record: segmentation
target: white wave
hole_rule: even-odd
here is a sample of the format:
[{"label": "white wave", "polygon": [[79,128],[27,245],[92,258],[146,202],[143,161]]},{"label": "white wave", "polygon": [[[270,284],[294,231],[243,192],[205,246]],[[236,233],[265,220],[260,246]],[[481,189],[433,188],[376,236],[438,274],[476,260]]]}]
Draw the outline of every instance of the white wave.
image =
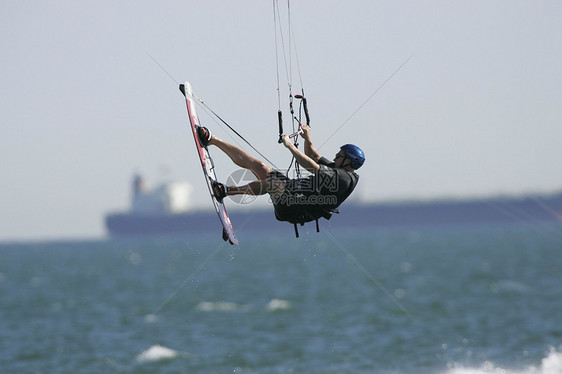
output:
[{"label": "white wave", "polygon": [[541,364],[542,374],[553,374],[557,373],[558,374],[562,373],[562,352],[558,352],[553,348],[551,348],[549,355],[543,359]]},{"label": "white wave", "polygon": [[149,349],[142,352],[135,359],[140,362],[151,362],[163,360],[173,359],[179,357],[187,357],[188,355],[184,353],[165,347],[158,345],[152,345]]},{"label": "white wave", "polygon": [[287,310],[291,308],[291,304],[289,301],[280,299],[273,299],[267,304],[266,309],[269,311]]},{"label": "white wave", "polygon": [[197,305],[197,309],[201,311],[207,312],[216,311],[226,312],[235,311],[240,309],[240,306],[234,303],[221,301],[222,302],[201,302]]},{"label": "white wave", "polygon": [[558,352],[552,347],[549,353],[542,361],[539,367],[531,366],[518,370],[507,369],[496,366],[487,360],[480,368],[469,368],[460,366],[452,365],[453,367],[445,373],[448,374],[523,374],[562,374],[562,352]]},{"label": "white wave", "polygon": [[490,290],[495,293],[525,293],[531,291],[529,287],[522,283],[517,281],[507,280],[500,280],[490,285]]},{"label": "white wave", "polygon": [[144,317],[144,321],[147,323],[155,323],[159,321],[159,317],[157,315],[153,314],[149,314]]}]

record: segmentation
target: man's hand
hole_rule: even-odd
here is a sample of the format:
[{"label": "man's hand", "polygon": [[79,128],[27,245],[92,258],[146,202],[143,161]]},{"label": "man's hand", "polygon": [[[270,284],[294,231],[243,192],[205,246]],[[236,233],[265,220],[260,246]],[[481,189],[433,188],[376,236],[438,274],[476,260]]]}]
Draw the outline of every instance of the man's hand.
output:
[{"label": "man's hand", "polygon": [[288,135],[283,135],[282,138],[283,143],[286,148],[290,148],[293,144],[290,139]]},{"label": "man's hand", "polygon": [[310,126],[306,125],[303,125],[301,128],[302,137],[305,141],[310,142],[310,136],[311,130]]},{"label": "man's hand", "polygon": [[318,163],[305,154],[300,151],[291,141],[288,135],[283,135],[281,139],[285,147],[288,148],[295,158],[296,162],[303,167],[308,171],[312,173],[316,172],[320,167]]}]

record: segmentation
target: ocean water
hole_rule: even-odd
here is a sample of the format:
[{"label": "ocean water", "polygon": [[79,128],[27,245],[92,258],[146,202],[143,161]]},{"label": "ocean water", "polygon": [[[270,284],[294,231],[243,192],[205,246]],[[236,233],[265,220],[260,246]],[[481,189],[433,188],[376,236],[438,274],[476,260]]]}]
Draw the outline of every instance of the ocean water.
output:
[{"label": "ocean water", "polygon": [[301,239],[295,239],[291,227],[271,233],[239,232],[240,248],[224,244],[218,235],[74,242],[0,244],[0,373],[441,373],[448,374],[513,373],[562,373],[562,225],[485,226],[359,231],[344,231],[325,226],[320,233],[301,230]]}]

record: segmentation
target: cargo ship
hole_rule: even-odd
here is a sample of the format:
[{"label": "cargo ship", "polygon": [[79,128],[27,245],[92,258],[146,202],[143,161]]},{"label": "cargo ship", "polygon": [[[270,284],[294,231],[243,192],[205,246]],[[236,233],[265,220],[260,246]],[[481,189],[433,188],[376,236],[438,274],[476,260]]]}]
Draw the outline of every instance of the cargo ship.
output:
[{"label": "cargo ship", "polygon": [[[344,228],[413,227],[449,225],[505,224],[562,222],[562,191],[557,193],[528,195],[513,197],[496,197],[472,199],[446,199],[426,201],[408,201],[372,203],[345,202],[340,208],[342,213],[333,216],[329,221],[321,220],[321,224],[333,227]],[[186,182],[165,183],[152,190],[147,188],[142,177],[135,174],[132,185],[132,199],[130,211],[111,213],[105,217],[106,228],[112,237],[127,236],[182,234],[198,232],[213,232],[221,229],[215,212],[211,210],[194,210],[190,205],[191,186]],[[236,229],[243,231],[284,229],[292,233],[292,225],[275,220],[272,208],[258,209],[248,207],[229,211],[231,219]],[[315,229],[314,223],[309,223],[311,230]]]}]

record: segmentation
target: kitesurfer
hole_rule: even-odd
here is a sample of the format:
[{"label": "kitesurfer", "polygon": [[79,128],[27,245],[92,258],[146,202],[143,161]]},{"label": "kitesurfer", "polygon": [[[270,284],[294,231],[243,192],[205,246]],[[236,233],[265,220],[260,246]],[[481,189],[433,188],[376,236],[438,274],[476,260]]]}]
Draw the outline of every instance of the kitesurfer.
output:
[{"label": "kitesurfer", "polygon": [[312,143],[310,138],[311,128],[305,125],[301,127],[304,141],[304,154],[295,146],[287,135],[282,136],[282,141],[284,145],[292,154],[299,165],[311,173],[309,177],[291,179],[281,172],[270,167],[261,161],[251,156],[243,150],[219,138],[204,127],[197,128],[200,143],[204,146],[213,145],[222,150],[237,165],[250,171],[256,176],[257,180],[243,186],[227,186],[218,182],[213,183],[214,194],[220,202],[224,197],[238,194],[259,195],[269,194],[274,207],[276,218],[281,221],[286,221],[296,224],[316,220],[322,217],[329,219],[333,213],[337,212],[337,208],[352,192],[357,184],[359,176],[354,172],[363,165],[365,158],[363,151],[358,147],[352,144],[346,144],[342,146],[335,156],[332,162],[321,156]]}]

